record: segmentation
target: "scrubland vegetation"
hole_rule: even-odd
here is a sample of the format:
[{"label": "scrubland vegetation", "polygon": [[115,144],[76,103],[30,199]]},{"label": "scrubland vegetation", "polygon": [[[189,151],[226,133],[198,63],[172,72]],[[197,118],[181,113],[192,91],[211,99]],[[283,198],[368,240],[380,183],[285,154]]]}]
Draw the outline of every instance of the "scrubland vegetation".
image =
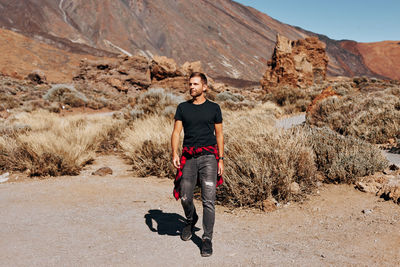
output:
[{"label": "scrubland vegetation", "polygon": [[94,159],[95,153],[100,149],[109,147],[112,142],[111,137],[114,137],[120,126],[119,122],[114,121],[110,118],[102,118],[88,117],[84,115],[77,115],[66,117],[61,117],[47,111],[38,111],[31,113],[22,113],[10,119],[1,126],[0,147],[0,168],[3,169],[27,172],[31,176],[40,176],[77,175],[83,166]]},{"label": "scrubland vegetation", "polygon": [[[328,98],[319,104],[318,112],[307,120],[309,125],[298,126],[287,130],[275,128],[275,118],[290,110],[302,110],[301,99],[308,103],[312,97],[305,95],[299,100],[289,92],[287,96],[275,99],[277,104],[270,101],[249,104],[242,96],[228,92],[216,94],[214,99],[223,107],[226,156],[224,183],[218,190],[218,200],[225,205],[255,207],[262,208],[265,200],[273,198],[280,202],[302,199],[312,192],[318,183],[353,183],[358,177],[368,175],[386,168],[387,162],[378,149],[366,141],[381,141],[398,134],[399,117],[398,89],[392,89],[385,91],[368,93],[366,98],[344,95],[351,89],[342,87],[342,98]],[[47,111],[38,111],[13,115],[1,123],[0,152],[0,169],[5,170],[25,171],[32,176],[77,175],[83,166],[93,160],[96,152],[108,151],[118,148],[131,165],[135,176],[157,176],[174,178],[175,170],[171,164],[170,139],[173,126],[173,117],[176,106],[183,98],[159,89],[152,89],[136,97],[134,108],[125,108],[123,117],[114,117],[78,115],[63,117]],[[85,102],[87,98],[70,88],[62,86],[54,87],[44,95],[44,98],[59,100],[69,94],[75,95],[77,101]],[[278,105],[289,106],[287,110]],[[351,119],[346,118],[345,114],[349,114]],[[320,128],[315,126],[330,126]]]},{"label": "scrubland vegetation", "polygon": [[326,126],[343,135],[348,135],[357,137],[372,143],[385,143],[391,138],[400,138],[400,87],[396,88],[390,88],[380,91],[375,91],[366,93],[356,92],[340,97],[333,97],[327,98],[318,103],[314,111],[307,119],[307,123],[321,127]]}]

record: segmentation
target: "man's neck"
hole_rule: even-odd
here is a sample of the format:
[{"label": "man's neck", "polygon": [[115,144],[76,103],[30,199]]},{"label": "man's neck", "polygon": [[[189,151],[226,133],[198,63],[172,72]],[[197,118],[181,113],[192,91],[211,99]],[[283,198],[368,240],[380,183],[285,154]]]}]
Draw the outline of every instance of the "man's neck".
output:
[{"label": "man's neck", "polygon": [[196,105],[198,105],[202,104],[206,101],[206,97],[205,99],[204,95],[200,95],[200,96],[193,98],[193,99],[192,103]]}]

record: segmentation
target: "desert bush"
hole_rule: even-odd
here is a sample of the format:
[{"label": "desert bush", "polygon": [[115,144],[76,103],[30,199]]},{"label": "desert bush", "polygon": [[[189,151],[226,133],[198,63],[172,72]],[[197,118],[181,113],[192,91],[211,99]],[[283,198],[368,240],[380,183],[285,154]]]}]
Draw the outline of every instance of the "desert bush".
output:
[{"label": "desert bush", "polygon": [[400,101],[397,95],[398,91],[392,88],[382,91],[374,92],[366,94],[351,94],[341,97],[331,97],[324,99],[316,104],[315,108],[311,114],[307,114],[307,124],[314,125],[321,127],[326,126],[341,134],[355,136],[372,143],[386,143],[388,139],[400,137]]},{"label": "desert bush", "polygon": [[0,111],[5,111],[3,110],[11,109],[19,107],[21,103],[16,97],[9,95],[5,93],[0,93]]},{"label": "desert bush", "polygon": [[113,135],[117,127],[123,127],[111,118],[89,117],[81,115],[66,117],[60,117],[54,114],[43,111],[37,111],[30,114],[20,114],[16,117],[8,122],[10,125],[26,125],[30,127],[25,131],[12,131],[0,137],[0,168],[9,170],[26,171],[32,176],[41,176],[76,175],[85,164],[93,160],[95,153],[108,138]]},{"label": "desert bush", "polygon": [[54,84],[43,97],[45,100],[52,101],[56,101],[61,103],[66,104],[72,107],[77,107],[86,106],[84,105],[89,102],[86,96],[77,90],[75,88],[73,85],[61,84]]},{"label": "desert bush", "polygon": [[318,170],[324,174],[325,178],[325,182],[344,183],[354,183],[356,178],[372,174],[375,172],[384,170],[387,166],[387,161],[379,149],[364,141],[351,136],[343,136],[326,127],[322,128],[305,126],[306,127],[300,127],[307,137],[307,143],[313,150],[315,154],[315,160]]},{"label": "desert bush", "polygon": [[228,110],[236,110],[251,109],[255,107],[257,103],[255,102],[257,101],[250,101],[247,99],[242,95],[230,92],[231,91],[223,91],[225,92],[218,93],[215,98],[215,101],[219,104],[220,104],[221,108]]},{"label": "desert bush", "polygon": [[[236,206],[246,206],[262,208],[265,200],[273,198],[280,202],[285,202],[302,198],[308,193],[312,191],[317,180],[316,175],[316,169],[314,161],[314,154],[311,148],[306,146],[306,140],[301,132],[291,133],[274,129],[258,131],[252,130],[246,131],[246,135],[239,131],[228,131],[229,138],[226,144],[226,154],[227,160],[225,166],[225,183],[221,186],[219,199],[223,203]],[[291,188],[294,183],[298,183],[299,191],[293,191]]]},{"label": "desert bush", "polygon": [[284,108],[285,112],[289,114],[297,112],[302,112],[306,111],[307,107],[311,103],[312,99],[322,91],[324,87],[321,85],[318,86],[317,85],[307,88],[299,88],[288,86],[283,86],[279,88],[272,90],[265,96],[264,101],[271,101]]},{"label": "desert bush", "polygon": [[136,104],[133,109],[132,109],[127,112],[131,117],[131,119],[134,119],[156,114],[161,115],[168,117],[172,119],[175,113],[176,107],[178,104],[184,101],[184,97],[167,92],[162,88],[152,88],[147,91],[139,95],[136,100]]},{"label": "desert bush", "polygon": [[171,163],[170,143],[170,139],[173,127],[173,122],[160,116],[154,115],[134,121],[132,127],[126,129],[122,134],[119,143],[125,155],[132,166],[134,175],[142,177],[152,176],[167,177],[173,177],[175,174],[175,170]]},{"label": "desert bush", "polygon": [[217,94],[215,100],[218,101],[222,102],[225,101],[239,102],[244,100],[244,97],[242,95],[233,93],[229,91],[225,91]]}]

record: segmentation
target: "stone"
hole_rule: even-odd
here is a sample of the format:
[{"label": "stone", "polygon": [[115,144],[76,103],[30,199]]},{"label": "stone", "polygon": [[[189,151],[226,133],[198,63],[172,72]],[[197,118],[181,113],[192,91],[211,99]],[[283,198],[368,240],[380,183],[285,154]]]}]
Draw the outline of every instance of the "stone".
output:
[{"label": "stone", "polygon": [[42,84],[47,83],[47,80],[45,74],[41,71],[37,70],[28,74],[27,79],[31,80],[32,81],[37,84]]},{"label": "stone", "polygon": [[108,81],[109,84],[115,88],[120,92],[121,92],[121,91],[126,93],[128,90],[129,89],[125,86],[124,85],[122,81],[118,79],[114,78],[109,78]]},{"label": "stone", "polygon": [[265,199],[262,203],[262,207],[263,211],[268,212],[275,211],[277,209],[277,205],[278,203],[275,199],[271,197],[272,198]]},{"label": "stone", "polygon": [[298,183],[296,182],[292,182],[289,187],[290,192],[293,194],[298,194],[302,191],[300,191],[300,187]]},{"label": "stone", "polygon": [[108,167],[104,167],[100,168],[91,174],[94,175],[101,176],[112,175],[113,173],[112,169]]},{"label": "stone", "polygon": [[305,88],[316,83],[322,83],[326,78],[328,59],[325,48],[327,46],[316,37],[309,37],[295,41],[290,40],[283,36],[278,34],[274,51],[272,57],[267,63],[267,68],[260,82],[262,87],[266,91],[270,91],[275,89],[280,86],[284,85],[301,88]]},{"label": "stone", "polygon": [[180,72],[185,76],[190,76],[191,73],[196,72],[203,72],[202,67],[202,65],[200,61],[197,61],[193,62],[185,62],[180,68]]},{"label": "stone", "polygon": [[178,76],[182,76],[181,70],[180,72],[174,59],[165,57],[166,56],[154,56],[152,61],[151,64],[151,76],[152,80],[161,80]]},{"label": "stone", "polygon": [[382,187],[384,184],[388,182],[388,178],[382,173],[379,173],[379,172],[369,176],[366,176],[357,181],[355,184],[356,189],[358,189],[363,192],[376,194]]},{"label": "stone", "polygon": [[363,212],[362,213],[366,214],[370,214],[374,211],[371,209],[365,209],[361,211]]}]

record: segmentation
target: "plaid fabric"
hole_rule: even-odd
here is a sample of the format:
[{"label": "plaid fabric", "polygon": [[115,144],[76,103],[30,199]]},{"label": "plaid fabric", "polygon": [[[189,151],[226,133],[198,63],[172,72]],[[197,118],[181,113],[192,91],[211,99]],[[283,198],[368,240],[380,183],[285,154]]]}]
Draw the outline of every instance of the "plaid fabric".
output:
[{"label": "plaid fabric", "polygon": [[[176,177],[175,177],[173,194],[176,200],[179,200],[180,196],[180,182],[183,174],[182,172],[187,159],[205,151],[207,151],[214,155],[217,161],[219,159],[217,146],[215,145],[211,146],[194,148],[196,147],[183,147],[181,159],[180,157],[180,167],[177,171]],[[223,179],[221,175],[218,175],[216,185],[217,187],[223,183]]]}]

